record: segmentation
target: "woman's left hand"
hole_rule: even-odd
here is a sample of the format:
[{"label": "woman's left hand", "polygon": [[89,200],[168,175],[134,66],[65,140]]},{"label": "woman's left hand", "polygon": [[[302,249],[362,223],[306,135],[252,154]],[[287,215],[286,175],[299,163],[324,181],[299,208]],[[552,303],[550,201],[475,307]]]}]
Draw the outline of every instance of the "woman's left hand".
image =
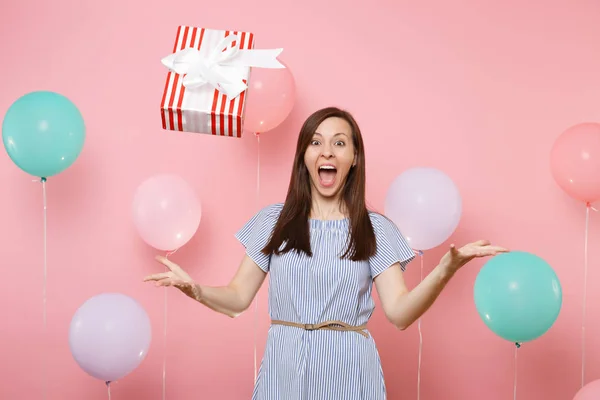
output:
[{"label": "woman's left hand", "polygon": [[498,246],[491,245],[489,241],[484,240],[480,240],[475,242],[467,244],[459,249],[456,249],[455,245],[451,245],[449,250],[442,258],[440,264],[448,268],[453,272],[455,272],[474,258],[478,258],[494,256],[501,253],[505,253],[509,251],[508,249]]}]

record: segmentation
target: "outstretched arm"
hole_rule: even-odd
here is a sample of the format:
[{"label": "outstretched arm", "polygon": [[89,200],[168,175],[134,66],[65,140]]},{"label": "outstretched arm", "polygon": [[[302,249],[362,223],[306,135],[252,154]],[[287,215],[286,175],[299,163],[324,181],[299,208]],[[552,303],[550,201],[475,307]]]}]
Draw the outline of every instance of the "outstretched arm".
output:
[{"label": "outstretched arm", "polygon": [[175,286],[188,296],[215,311],[233,318],[241,314],[249,307],[265,279],[266,274],[249,256],[245,255],[236,273],[227,285],[218,287],[204,286],[197,283],[178,265],[167,259],[159,256],[157,260],[168,268],[168,272],[151,275],[145,278],[144,281],[155,281],[157,286]]},{"label": "outstretched arm", "polygon": [[450,249],[442,258],[439,264],[413,290],[409,291],[406,286],[401,269],[399,264],[395,264],[378,275],[374,280],[384,312],[388,320],[399,329],[404,330],[417,320],[428,310],[438,297],[449,281],[459,269],[474,258],[492,256],[509,250],[498,246],[492,246],[486,241],[478,241],[457,249],[452,245]]}]

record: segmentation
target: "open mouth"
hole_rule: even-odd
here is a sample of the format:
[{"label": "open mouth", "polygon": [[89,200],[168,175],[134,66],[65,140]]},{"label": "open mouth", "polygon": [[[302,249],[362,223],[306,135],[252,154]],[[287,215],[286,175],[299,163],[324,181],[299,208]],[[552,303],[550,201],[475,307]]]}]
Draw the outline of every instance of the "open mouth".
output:
[{"label": "open mouth", "polygon": [[320,180],[320,184],[325,187],[330,187],[335,183],[335,179],[337,174],[337,170],[334,166],[330,165],[324,165],[319,167],[318,171]]}]

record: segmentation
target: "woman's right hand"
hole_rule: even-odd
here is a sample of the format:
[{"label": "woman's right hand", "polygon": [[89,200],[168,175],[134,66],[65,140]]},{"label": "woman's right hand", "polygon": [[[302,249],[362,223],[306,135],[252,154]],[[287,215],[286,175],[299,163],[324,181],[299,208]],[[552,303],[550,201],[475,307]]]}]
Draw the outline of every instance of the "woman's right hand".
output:
[{"label": "woman's right hand", "polygon": [[168,268],[167,272],[150,275],[144,278],[144,282],[154,281],[156,286],[174,286],[188,296],[196,300],[200,301],[201,297],[201,293],[200,286],[194,282],[194,280],[178,265],[172,262],[165,257],[157,255],[156,260],[164,265]]}]

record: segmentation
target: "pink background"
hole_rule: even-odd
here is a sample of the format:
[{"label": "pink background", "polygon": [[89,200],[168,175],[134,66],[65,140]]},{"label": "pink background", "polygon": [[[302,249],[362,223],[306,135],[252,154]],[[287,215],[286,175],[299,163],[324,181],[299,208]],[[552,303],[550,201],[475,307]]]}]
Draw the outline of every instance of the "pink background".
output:
[{"label": "pink background", "polygon": [[[532,251],[555,266],[564,288],[564,309],[550,333],[520,349],[517,396],[522,399],[570,400],[580,386],[580,345],[583,268],[584,207],[560,192],[549,172],[549,151],[559,132],[579,122],[600,120],[600,24],[600,3],[591,0],[517,1],[372,1],[368,2],[316,1],[120,1],[24,0],[4,4],[0,16],[2,85],[0,107],[3,113],[18,96],[33,90],[54,90],[69,96],[82,110],[89,129],[84,151],[73,167],[48,182],[49,216],[48,337],[42,337],[42,190],[5,155],[0,158],[0,178],[4,188],[0,209],[3,272],[0,281],[0,398],[39,399],[42,394],[41,358],[45,352],[51,360],[49,399],[106,399],[106,388],[80,370],[69,353],[67,337],[69,322],[76,309],[91,295],[115,290],[138,298],[152,318],[154,339],[148,356],[139,369],[113,387],[113,399],[161,399],[163,291],[141,282],[142,276],[162,270],[153,260],[154,252],[135,234],[130,210],[134,190],[146,177],[159,172],[177,172],[192,184],[202,199],[203,217],[198,234],[172,258],[204,284],[226,284],[244,253],[232,235],[261,206],[284,199],[299,126],[309,113],[322,106],[337,105],[353,111],[364,132],[367,150],[370,205],[381,211],[388,184],[406,168],[424,164],[442,169],[456,181],[464,199],[464,217],[452,240],[458,243],[485,238],[511,248]],[[251,134],[240,140],[162,131],[160,119],[160,102],[166,73],[159,60],[171,51],[178,24],[255,32],[257,48],[285,47],[282,57],[296,76],[298,95],[294,112],[280,128],[261,137],[261,199],[256,198],[257,141]],[[494,336],[477,317],[472,296],[473,283],[482,262],[474,262],[453,280],[423,321],[422,400],[483,399],[511,399],[513,387],[513,345]],[[206,399],[250,399],[253,381],[253,309],[235,320],[211,312],[173,290],[169,292],[167,367],[167,398],[179,400]],[[395,330],[377,309],[371,325],[381,353],[390,399],[415,399],[418,343],[417,325],[402,333]],[[595,300],[600,287],[598,214],[592,212],[587,335],[588,380],[600,377],[600,304]],[[260,294],[260,356],[268,324],[265,286]],[[426,253],[426,272],[433,267],[445,248]],[[419,281],[418,260],[405,275],[411,287]]]}]

